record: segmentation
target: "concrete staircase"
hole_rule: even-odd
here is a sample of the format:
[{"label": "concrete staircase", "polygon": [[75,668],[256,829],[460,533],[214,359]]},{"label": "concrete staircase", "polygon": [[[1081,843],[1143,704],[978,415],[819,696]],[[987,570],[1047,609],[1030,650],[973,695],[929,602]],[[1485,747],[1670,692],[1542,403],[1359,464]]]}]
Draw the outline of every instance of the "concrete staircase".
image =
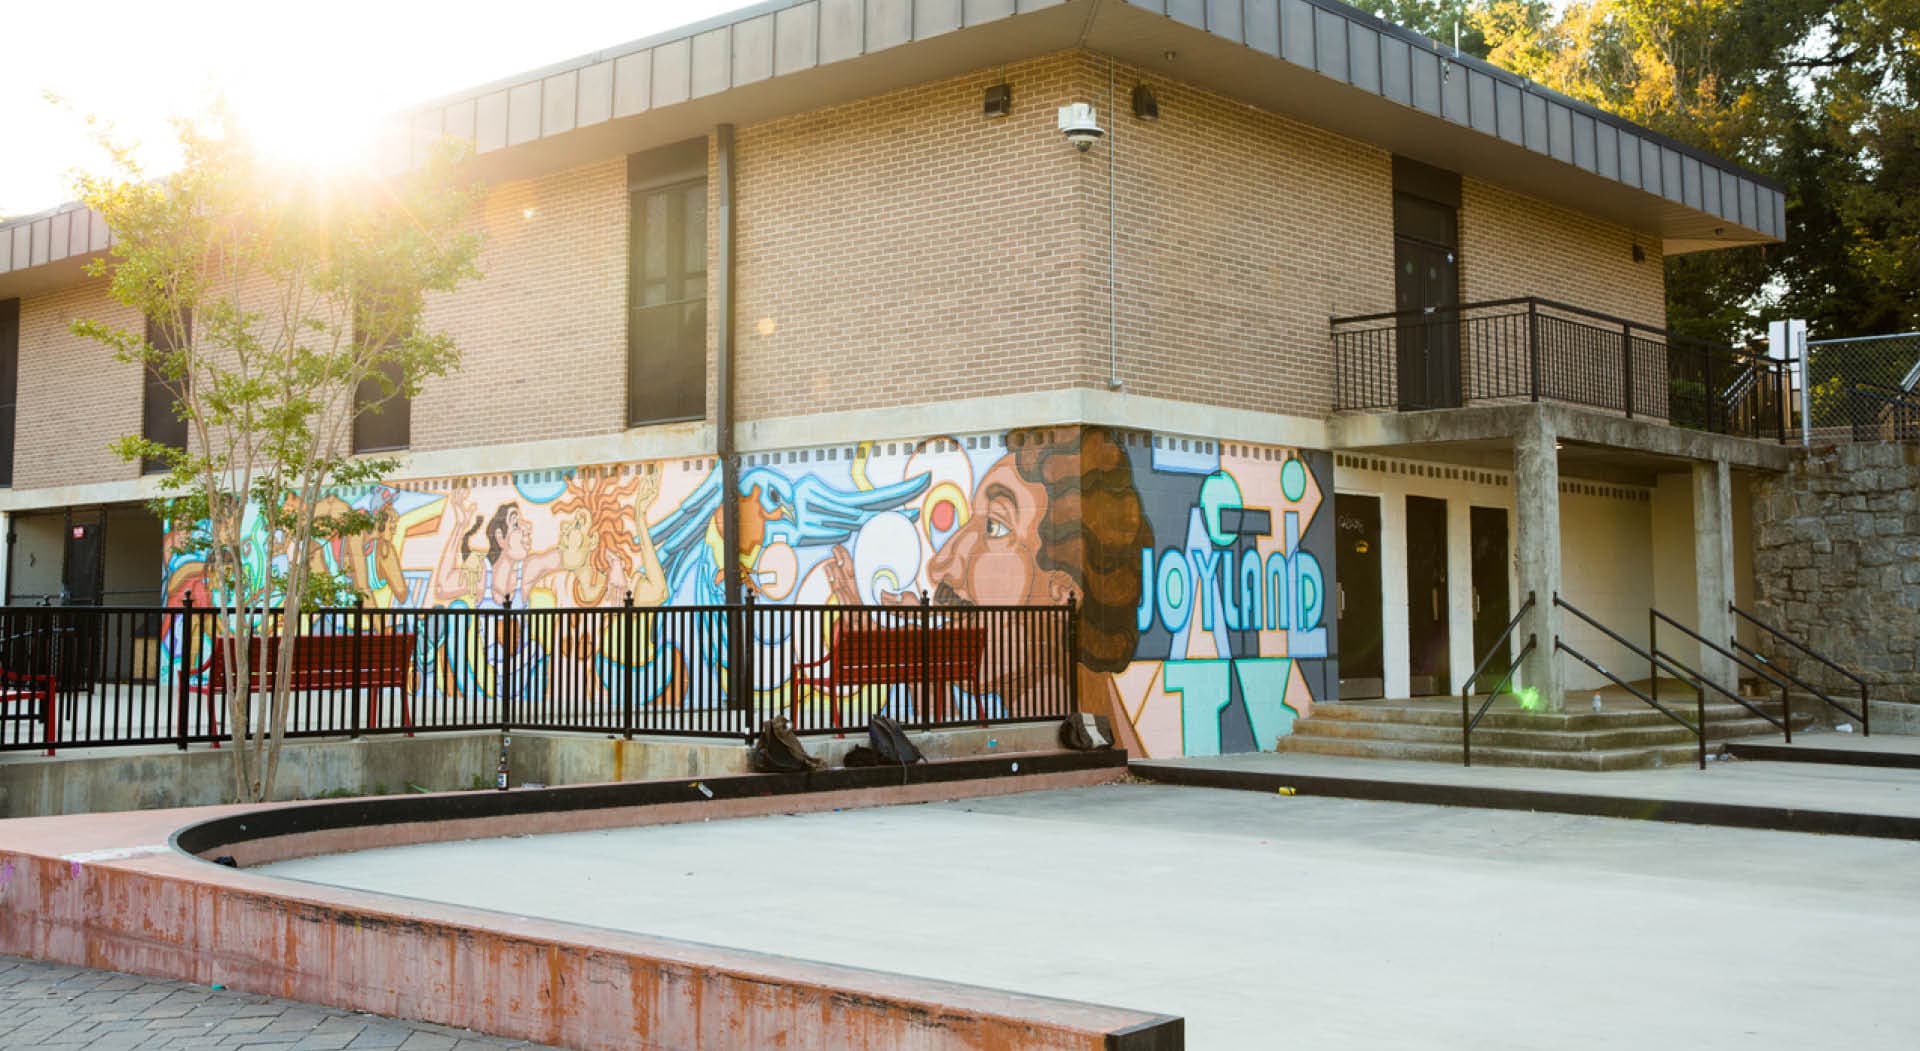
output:
[{"label": "concrete staircase", "polygon": [[[1472,753],[1474,764],[1598,771],[1694,765],[1698,746],[1691,731],[1621,690],[1602,692],[1601,711],[1592,710],[1592,691],[1569,696],[1565,711],[1556,714],[1523,710],[1510,697],[1497,700],[1473,732]],[[1278,740],[1278,752],[1461,763],[1461,709],[1457,698],[1352,701],[1314,705],[1311,717],[1296,720],[1291,734]],[[1776,727],[1739,705],[1724,700],[1706,705],[1709,750],[1730,739],[1780,734]],[[1661,700],[1690,721],[1695,709],[1692,691],[1677,682],[1661,682]],[[1777,696],[1773,701],[1752,700],[1757,707],[1778,719],[1781,710]],[[1795,704],[1795,731],[1812,723],[1811,715]]]}]

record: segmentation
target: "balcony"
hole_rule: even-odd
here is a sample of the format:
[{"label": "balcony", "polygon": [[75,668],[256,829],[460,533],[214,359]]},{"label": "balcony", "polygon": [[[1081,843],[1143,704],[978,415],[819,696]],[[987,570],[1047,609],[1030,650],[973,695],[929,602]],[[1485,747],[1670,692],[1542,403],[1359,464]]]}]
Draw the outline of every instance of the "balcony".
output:
[{"label": "balcony", "polygon": [[1333,319],[1331,326],[1335,363],[1335,410],[1368,412],[1436,410],[1486,403],[1551,401],[1735,437],[1784,441],[1791,430],[1788,363],[1727,345],[1688,338],[1663,330],[1534,296],[1443,308]]}]

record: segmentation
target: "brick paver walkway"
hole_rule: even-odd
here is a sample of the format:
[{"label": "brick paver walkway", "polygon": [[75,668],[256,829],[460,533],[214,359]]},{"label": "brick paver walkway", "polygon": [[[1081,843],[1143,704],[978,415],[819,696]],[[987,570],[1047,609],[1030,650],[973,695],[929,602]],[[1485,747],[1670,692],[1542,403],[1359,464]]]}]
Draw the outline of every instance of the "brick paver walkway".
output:
[{"label": "brick paver walkway", "polygon": [[544,1047],[421,1022],[413,1022],[170,981],[0,956],[0,1049],[86,1049],[90,1051],[269,1048],[279,1051],[330,1051],[372,1049],[412,1051],[501,1051]]}]

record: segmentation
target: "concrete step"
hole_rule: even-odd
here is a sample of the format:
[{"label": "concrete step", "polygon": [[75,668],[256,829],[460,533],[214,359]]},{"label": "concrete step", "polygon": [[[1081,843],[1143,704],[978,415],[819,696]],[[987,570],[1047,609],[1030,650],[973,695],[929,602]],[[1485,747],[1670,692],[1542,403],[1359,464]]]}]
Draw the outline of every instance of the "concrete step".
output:
[{"label": "concrete step", "polygon": [[[1585,709],[1556,713],[1522,710],[1504,701],[1489,709],[1480,721],[1475,734],[1493,728],[1553,732],[1602,732],[1677,726],[1668,716],[1637,700],[1630,707],[1614,702],[1598,713]],[[1459,727],[1461,716],[1457,703],[1421,701],[1368,701],[1315,704],[1312,719]],[[1729,701],[1705,706],[1709,725],[1755,719],[1747,708]],[[1684,717],[1691,717],[1696,706],[1691,699],[1668,695],[1661,702]],[[1778,718],[1780,708],[1777,700],[1770,705],[1755,702],[1756,706]],[[1796,727],[1808,716],[1796,705]]]},{"label": "concrete step", "polygon": [[[1516,766],[1598,772],[1671,766],[1694,765],[1697,759],[1697,744],[1583,751],[1479,747],[1477,730],[1472,762],[1478,765]],[[1451,744],[1294,735],[1280,739],[1278,752],[1352,757],[1460,763],[1463,755],[1457,741]]]},{"label": "concrete step", "polygon": [[[1567,751],[1606,750],[1624,748],[1679,746],[1695,741],[1692,732],[1666,719],[1663,725],[1635,726],[1588,731],[1572,731],[1552,729],[1517,729],[1483,723],[1474,730],[1474,747],[1491,747]],[[1345,719],[1323,719],[1315,718],[1295,720],[1292,736],[1446,744],[1458,749],[1461,737],[1458,717],[1447,725],[1417,722],[1368,721]]]}]

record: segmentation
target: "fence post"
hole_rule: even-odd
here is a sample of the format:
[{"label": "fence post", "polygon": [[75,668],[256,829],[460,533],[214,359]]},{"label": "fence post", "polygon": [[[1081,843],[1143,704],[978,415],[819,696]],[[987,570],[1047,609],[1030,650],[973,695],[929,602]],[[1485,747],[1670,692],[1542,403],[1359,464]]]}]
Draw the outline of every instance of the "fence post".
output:
[{"label": "fence post", "polygon": [[1625,414],[1630,420],[1634,415],[1635,401],[1633,340],[1631,324],[1623,324],[1621,331],[1623,343],[1623,389]]},{"label": "fence post", "polygon": [[744,590],[744,601],[740,619],[741,631],[736,644],[740,659],[740,666],[736,682],[740,695],[739,709],[743,712],[741,734],[750,735],[755,729],[753,632],[756,618],[754,590],[750,587]]},{"label": "fence post", "polygon": [[634,624],[636,616],[632,591],[628,589],[625,594],[622,609],[622,629],[625,642],[624,648],[625,662],[622,721],[623,734],[626,739],[631,739],[634,731],[634,718],[637,662],[637,651]]},{"label": "fence post", "polygon": [[[359,738],[362,729],[361,710],[366,698],[362,646],[364,597],[356,592],[351,622],[352,640],[350,645],[353,670],[352,697],[349,716],[350,738]],[[379,719],[369,711],[368,726],[377,727]]]},{"label": "fence post", "polygon": [[1537,403],[1540,399],[1540,389],[1541,351],[1538,324],[1538,299],[1528,298],[1528,326],[1530,365],[1530,400]]},{"label": "fence post", "polygon": [[183,597],[181,620],[181,652],[175,677],[176,701],[176,743],[179,750],[184,751],[188,750],[188,716],[190,675],[197,649],[194,637],[194,602],[190,588]]},{"label": "fence post", "polygon": [[1714,374],[1714,354],[1711,346],[1702,350],[1704,365],[1704,376],[1705,410],[1706,416],[1704,429],[1711,433],[1720,433],[1715,429],[1714,416],[1714,409],[1719,399]]},{"label": "fence post", "polygon": [[1078,667],[1079,639],[1079,610],[1077,595],[1070,593],[1067,600],[1068,652],[1066,656],[1066,671],[1068,682],[1068,692],[1069,710],[1064,715],[1076,715],[1081,709],[1079,691]]},{"label": "fence post", "polygon": [[496,670],[496,696],[499,707],[499,727],[503,734],[510,733],[512,728],[511,711],[512,689],[511,682],[512,660],[512,597],[510,594],[503,603],[501,612],[496,616],[497,628],[494,633],[499,652]]},{"label": "fence post", "polygon": [[931,645],[930,593],[923,588],[919,596],[920,648],[922,690],[921,695],[922,721],[924,729],[932,730],[934,709]]}]

